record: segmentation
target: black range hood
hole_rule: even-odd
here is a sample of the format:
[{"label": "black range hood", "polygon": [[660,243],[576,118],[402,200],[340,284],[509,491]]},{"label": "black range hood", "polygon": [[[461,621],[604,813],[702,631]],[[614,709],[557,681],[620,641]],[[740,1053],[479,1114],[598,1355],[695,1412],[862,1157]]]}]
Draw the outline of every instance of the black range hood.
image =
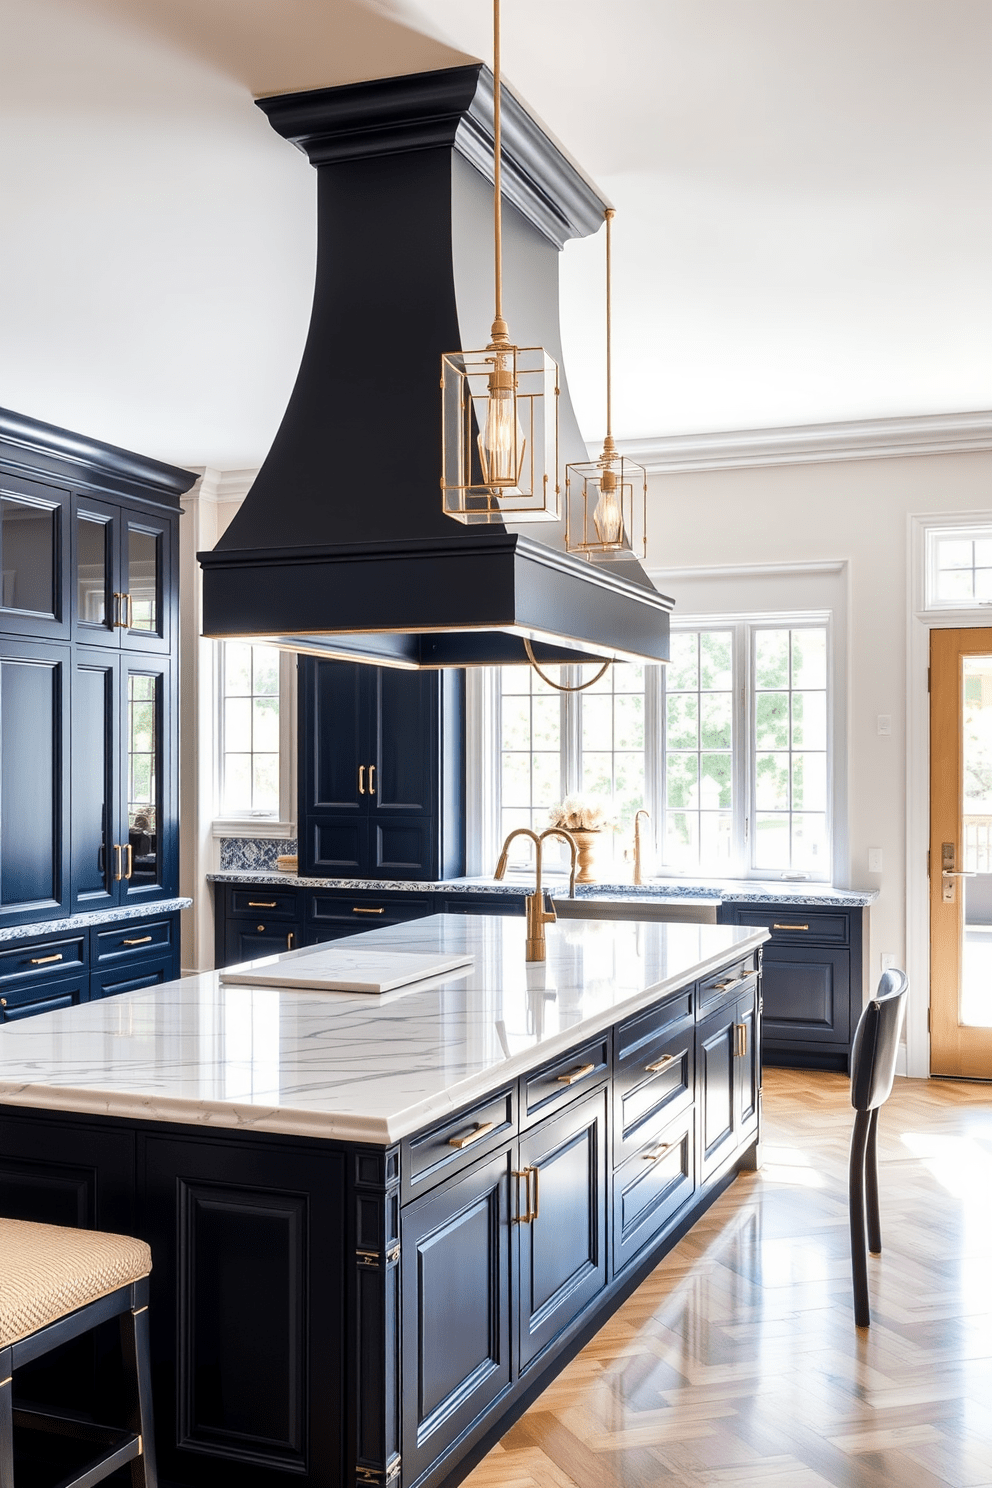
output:
[{"label": "black range hood", "polygon": [[[443,352],[487,344],[492,310],[492,74],[476,65],[258,101],[275,129],[307,154],[318,175],[318,252],[312,320],[298,378],[275,442],[243,504],[216,548],[201,555],[205,636],[263,639],[293,650],[408,668],[524,663],[526,636],[539,661],[668,660],[670,600],[653,589],[636,560],[594,564],[565,552],[563,522],[467,528],[441,512],[439,363]],[[562,366],[558,320],[558,257],[565,240],[597,231],[606,205],[511,95],[504,94],[504,285],[510,331],[518,345],[544,345]],[[560,465],[587,458],[560,370]]]}]

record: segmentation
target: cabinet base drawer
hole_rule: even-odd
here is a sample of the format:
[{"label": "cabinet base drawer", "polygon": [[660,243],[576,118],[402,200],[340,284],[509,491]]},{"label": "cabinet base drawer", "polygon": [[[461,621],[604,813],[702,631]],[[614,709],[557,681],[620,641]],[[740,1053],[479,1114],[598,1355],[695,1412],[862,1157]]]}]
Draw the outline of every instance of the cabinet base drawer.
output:
[{"label": "cabinet base drawer", "polygon": [[112,929],[92,931],[93,939],[91,949],[93,967],[157,954],[173,948],[173,922],[169,918],[149,923],[136,922],[123,924]]},{"label": "cabinet base drawer", "polygon": [[693,1103],[695,1072],[695,1024],[690,1016],[673,1029],[668,1028],[639,1047],[635,1054],[618,1064],[614,1089],[614,1164],[621,1164],[634,1152],[640,1150],[682,1110]]},{"label": "cabinet base drawer", "polygon": [[516,1131],[515,1086],[498,1093],[405,1142],[401,1165],[404,1200],[428,1190],[441,1181],[460,1171],[507,1140]]},{"label": "cabinet base drawer", "polygon": [[143,989],[171,980],[179,974],[174,951],[169,953],[132,964],[121,964],[90,975],[90,1001]]},{"label": "cabinet base drawer", "polygon": [[613,1210],[613,1270],[615,1274],[632,1261],[663,1230],[694,1192],[696,1188],[693,1133],[695,1110],[691,1107],[615,1172]]},{"label": "cabinet base drawer", "polygon": [[29,988],[21,988],[14,992],[7,990],[0,997],[0,1023],[11,1022],[46,1012],[71,1007],[87,1000],[89,978],[85,973],[81,976],[69,977],[49,983],[43,987],[32,984]]},{"label": "cabinet base drawer", "polygon": [[22,945],[10,950],[0,952],[0,987],[6,988],[22,981],[28,984],[36,980],[45,980],[78,970],[86,965],[87,957],[85,936],[76,938]]},{"label": "cabinet base drawer", "polygon": [[607,1074],[610,1067],[611,1034],[607,1032],[575,1049],[521,1081],[521,1124],[525,1125],[548,1115],[590,1089]]}]

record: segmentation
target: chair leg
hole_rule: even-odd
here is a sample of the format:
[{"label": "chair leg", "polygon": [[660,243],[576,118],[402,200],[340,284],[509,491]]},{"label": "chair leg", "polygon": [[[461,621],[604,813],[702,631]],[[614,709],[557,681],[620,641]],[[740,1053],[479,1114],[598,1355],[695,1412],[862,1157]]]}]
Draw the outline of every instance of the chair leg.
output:
[{"label": "chair leg", "polygon": [[879,1108],[875,1107],[871,1112],[866,1151],[866,1193],[868,1248],[872,1255],[880,1254],[882,1249],[880,1223],[876,1141]]},{"label": "chair leg", "polygon": [[131,1462],[132,1488],[157,1488],[157,1481],[151,1387],[151,1365],[148,1305],[142,1305],[120,1316],[122,1346],[126,1371],[128,1375],[129,1401],[128,1428],[141,1435],[143,1452]]},{"label": "chair leg", "polygon": [[849,1172],[849,1209],[855,1321],[858,1327],[870,1326],[870,1313],[867,1268],[865,1201],[866,1178],[865,1164],[871,1113],[858,1111],[852,1135]]},{"label": "chair leg", "polygon": [[14,1488],[13,1461],[13,1424],[12,1385],[10,1361],[10,1349],[0,1352],[0,1488]]}]

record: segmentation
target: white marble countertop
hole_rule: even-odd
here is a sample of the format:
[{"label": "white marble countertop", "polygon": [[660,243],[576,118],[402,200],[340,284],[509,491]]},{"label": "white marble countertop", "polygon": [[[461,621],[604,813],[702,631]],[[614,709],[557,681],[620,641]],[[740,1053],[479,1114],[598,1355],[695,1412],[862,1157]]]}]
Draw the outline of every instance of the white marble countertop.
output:
[{"label": "white marble countertop", "polygon": [[[642,885],[604,882],[577,886],[576,897],[617,903],[634,897],[656,903],[679,903],[718,904],[726,900],[756,904],[779,903],[841,908],[870,906],[878,897],[877,889],[858,890],[839,888],[820,882],[654,878]],[[207,874],[208,881],[309,887],[342,892],[354,891],[416,893],[458,892],[518,896],[533,892],[532,877],[500,882],[490,877],[470,877],[432,881],[394,881],[312,877],[270,870],[228,869]],[[568,878],[545,873],[544,885],[555,898],[567,896]]]},{"label": "white marble countertop", "polygon": [[134,905],[123,905],[101,910],[79,912],[70,916],[13,926],[0,926],[0,942],[85,930],[92,926],[154,917],[190,907],[193,901],[188,897],[174,897]]},{"label": "white marble countertop", "polygon": [[525,921],[517,917],[437,915],[355,937],[385,949],[474,955],[473,970],[418,989],[370,996],[221,984],[215,971],[0,1027],[0,1104],[387,1144],[467,1104],[642,1007],[650,1005],[768,938],[767,930],[726,926],[569,920],[547,927],[547,962],[528,965],[524,959]]}]

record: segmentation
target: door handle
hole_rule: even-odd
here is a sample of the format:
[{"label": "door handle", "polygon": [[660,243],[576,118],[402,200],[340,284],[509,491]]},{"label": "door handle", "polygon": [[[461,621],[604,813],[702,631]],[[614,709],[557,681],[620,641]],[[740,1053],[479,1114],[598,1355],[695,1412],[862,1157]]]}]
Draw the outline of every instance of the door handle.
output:
[{"label": "door handle", "polygon": [[126,618],[125,625],[127,629],[133,628],[133,601],[131,593],[127,592],[122,596],[126,603]]},{"label": "door handle", "polygon": [[530,1206],[529,1196],[530,1186],[530,1175],[533,1175],[534,1185],[534,1191],[533,1208],[529,1210],[530,1218],[532,1222],[537,1220],[539,1216],[539,1169],[535,1166],[527,1169],[528,1175],[528,1205]]},{"label": "door handle", "polygon": [[121,881],[123,877],[122,866],[122,848],[120,844],[114,844],[113,847],[115,855],[115,864],[114,881]]},{"label": "door handle", "polygon": [[358,789],[359,795],[365,795],[365,790],[364,780],[365,774],[365,765],[360,765],[358,769]]},{"label": "door handle", "polygon": [[375,796],[375,790],[374,777],[376,766],[373,764],[369,766],[369,792],[370,796]]},{"label": "door handle", "polygon": [[292,951],[293,947],[294,937],[294,932],[288,932],[287,937],[287,949]]},{"label": "door handle", "polygon": [[735,1051],[737,1056],[742,1058],[746,1056],[747,1052],[747,1025],[743,1023],[735,1024],[736,1047]]},{"label": "door handle", "polygon": [[133,869],[133,848],[130,842],[126,843],[127,861],[127,867],[124,874],[125,879],[130,881]]},{"label": "door handle", "polygon": [[973,871],[959,871],[942,869],[941,873],[941,877],[945,879],[961,878],[977,876],[977,870]]}]

